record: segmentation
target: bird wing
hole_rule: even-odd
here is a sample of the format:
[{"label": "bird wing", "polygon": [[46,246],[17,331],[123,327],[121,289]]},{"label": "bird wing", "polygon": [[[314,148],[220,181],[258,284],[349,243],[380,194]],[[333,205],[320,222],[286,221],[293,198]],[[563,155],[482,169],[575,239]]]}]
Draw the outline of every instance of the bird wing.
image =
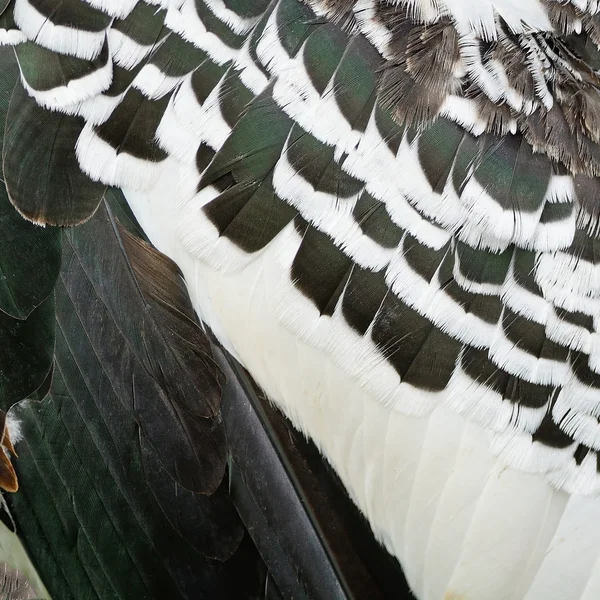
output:
[{"label": "bird wing", "polygon": [[[9,198],[20,213],[36,223],[73,225],[85,221],[98,207],[106,185],[120,187],[147,237],[182,270],[194,309],[292,422],[311,437],[336,470],[378,537],[400,560],[417,597],[593,598],[599,582],[598,426],[599,402],[596,271],[598,143],[598,7],[596,2],[410,1],[187,0],[143,2],[14,0],[3,13],[6,40],[14,43],[23,85],[12,96],[4,139],[4,171]],[[573,569],[568,557],[576,548],[582,559]]]}]

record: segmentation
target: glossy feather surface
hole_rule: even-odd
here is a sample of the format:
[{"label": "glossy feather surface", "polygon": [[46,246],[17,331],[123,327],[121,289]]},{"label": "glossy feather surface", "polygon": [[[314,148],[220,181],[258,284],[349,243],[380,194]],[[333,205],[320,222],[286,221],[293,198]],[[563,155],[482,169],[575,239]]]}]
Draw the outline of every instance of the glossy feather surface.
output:
[{"label": "glossy feather surface", "polygon": [[[50,13],[42,0],[14,0],[3,13],[9,31],[19,29],[29,41],[16,48],[23,88],[14,92],[4,144],[4,169],[10,201],[34,222],[71,224],[89,219],[109,185],[120,187],[149,239],[180,266],[195,310],[300,430],[312,438],[336,470],[378,537],[399,559],[417,598],[585,598],[597,584],[598,552],[593,522],[597,512],[600,397],[597,175],[599,124],[598,3],[541,1],[297,1],[188,0],[145,3],[65,0]],[[206,485],[201,464],[162,466],[189,488]],[[558,539],[582,551],[586,558],[572,571]],[[179,385],[199,386],[189,371],[173,370]],[[27,178],[37,157],[44,156],[46,169],[39,178]],[[195,439],[185,422],[173,443]],[[160,322],[171,311],[159,299]]]}]

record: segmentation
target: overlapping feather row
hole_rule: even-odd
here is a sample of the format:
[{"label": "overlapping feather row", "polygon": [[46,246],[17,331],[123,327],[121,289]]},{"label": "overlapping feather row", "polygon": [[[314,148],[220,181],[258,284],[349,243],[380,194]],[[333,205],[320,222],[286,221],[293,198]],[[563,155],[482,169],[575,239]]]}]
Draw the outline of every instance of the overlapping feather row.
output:
[{"label": "overlapping feather row", "polygon": [[[41,0],[13,0],[2,15],[3,41],[16,45],[24,88],[40,107],[69,115],[79,165],[91,178],[133,191],[150,188],[174,160],[181,174],[181,239],[192,256],[228,273],[241,271],[270,243],[281,244],[282,261],[291,279],[279,288],[280,321],[313,346],[325,349],[341,367],[385,404],[413,414],[424,414],[441,401],[496,432],[498,450],[523,469],[546,472],[559,486],[596,493],[600,485],[594,468],[586,479],[578,478],[580,464],[595,461],[600,444],[600,376],[597,176],[600,172],[598,74],[599,8],[597,2],[528,2],[518,9],[511,1],[447,2],[314,1],[304,5],[294,0],[234,5],[217,0],[133,2],[62,0],[54,12]],[[30,218],[16,189],[12,201]],[[400,342],[407,332],[421,331],[412,342]],[[367,300],[352,292],[359,286],[369,291]],[[298,293],[311,301],[297,311]],[[564,449],[549,457],[546,447]]]}]

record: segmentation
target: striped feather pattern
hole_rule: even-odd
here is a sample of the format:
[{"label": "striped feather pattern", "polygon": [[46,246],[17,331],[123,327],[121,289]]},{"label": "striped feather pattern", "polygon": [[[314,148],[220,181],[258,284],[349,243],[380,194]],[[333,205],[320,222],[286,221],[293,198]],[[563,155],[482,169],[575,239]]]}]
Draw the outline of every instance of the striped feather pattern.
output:
[{"label": "striped feather pattern", "polygon": [[[180,265],[200,314],[297,426],[313,438],[333,464],[379,538],[401,561],[418,598],[591,598],[600,578],[597,522],[600,486],[600,375],[597,175],[598,171],[598,2],[421,1],[175,0],[65,0],[52,6],[43,0],[14,0],[5,16],[14,42],[22,41],[10,18],[28,41],[16,46],[24,89],[44,108],[81,117],[85,122],[75,148],[81,169],[95,180],[122,187],[149,238]],[[569,557],[573,548],[586,556],[571,573]]]}]

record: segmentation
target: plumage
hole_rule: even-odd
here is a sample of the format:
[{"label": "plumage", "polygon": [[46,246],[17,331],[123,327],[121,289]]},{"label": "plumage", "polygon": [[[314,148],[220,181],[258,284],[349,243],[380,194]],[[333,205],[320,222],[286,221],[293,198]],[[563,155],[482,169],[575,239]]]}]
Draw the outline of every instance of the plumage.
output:
[{"label": "plumage", "polygon": [[[126,597],[127,581],[101,553],[108,546],[123,548],[123,570],[134,570],[139,597],[398,597],[411,591],[418,600],[443,598],[589,600],[598,588],[600,565],[594,521],[600,487],[600,375],[597,177],[600,173],[599,6],[596,1],[431,0],[8,0],[0,4],[0,43],[16,46],[0,54],[5,198],[0,203],[0,410],[8,413],[0,485],[11,492],[6,506],[49,593],[63,597]],[[332,490],[324,464],[329,463],[377,539],[401,566],[380,572],[361,550],[343,548],[366,543],[328,499],[307,490],[316,484]],[[316,483],[303,475],[313,451],[284,441],[287,424],[264,402],[272,402],[321,452]],[[81,563],[70,572],[60,565],[64,552]],[[161,545],[165,545],[147,562],[144,548]],[[340,534],[324,523],[345,523]],[[207,567],[194,575],[193,559]],[[115,496],[100,482],[114,482]]]}]

